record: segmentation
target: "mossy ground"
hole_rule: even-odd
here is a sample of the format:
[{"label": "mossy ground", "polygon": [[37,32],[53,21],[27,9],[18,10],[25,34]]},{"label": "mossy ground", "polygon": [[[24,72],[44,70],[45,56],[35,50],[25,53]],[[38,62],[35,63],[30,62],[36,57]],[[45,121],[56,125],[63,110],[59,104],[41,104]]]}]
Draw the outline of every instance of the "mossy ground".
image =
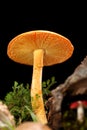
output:
[{"label": "mossy ground", "polygon": [[63,117],[62,124],[64,130],[87,130],[87,110],[85,110],[85,115],[83,123],[78,122],[76,118],[76,110],[67,110],[63,113]]}]

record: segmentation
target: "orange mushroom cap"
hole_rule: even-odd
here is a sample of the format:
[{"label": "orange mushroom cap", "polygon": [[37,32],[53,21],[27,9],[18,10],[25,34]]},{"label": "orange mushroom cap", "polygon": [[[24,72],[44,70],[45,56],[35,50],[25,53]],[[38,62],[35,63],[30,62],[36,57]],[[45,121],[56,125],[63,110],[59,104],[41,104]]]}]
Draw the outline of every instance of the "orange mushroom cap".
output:
[{"label": "orange mushroom cap", "polygon": [[20,34],[11,40],[8,45],[7,52],[7,53],[9,57],[10,58],[14,61],[19,63],[29,65],[33,65],[33,54],[34,50],[39,49],[43,49],[44,51],[44,55],[43,62],[44,66],[48,66],[59,63],[63,62],[71,57],[71,56],[73,52],[74,48],[70,41],[71,40],[69,40],[65,37],[57,33],[49,31],[39,30],[34,30],[36,31],[31,31]]}]

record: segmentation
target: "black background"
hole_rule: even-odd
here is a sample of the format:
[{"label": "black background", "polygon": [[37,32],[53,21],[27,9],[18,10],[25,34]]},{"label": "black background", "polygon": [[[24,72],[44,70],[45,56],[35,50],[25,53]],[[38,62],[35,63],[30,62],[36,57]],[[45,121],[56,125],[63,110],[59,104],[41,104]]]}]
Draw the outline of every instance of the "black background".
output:
[{"label": "black background", "polygon": [[7,55],[7,46],[10,40],[19,34],[27,31],[36,30],[47,30],[56,32],[66,37],[71,41],[74,46],[74,52],[71,58],[65,62],[61,64],[53,65],[55,66],[45,67],[43,69],[43,81],[55,76],[57,83],[55,87],[61,83],[63,83],[68,76],[72,74],[74,70],[81,62],[85,57],[87,54],[87,46],[86,48],[87,41],[86,43],[87,35],[87,22],[86,18],[87,14],[86,3],[82,2],[77,2],[77,3],[70,1],[66,3],[67,2],[61,1],[62,2],[56,1],[57,2],[53,1],[54,2],[48,1],[32,1],[32,4],[28,1],[19,1],[19,3],[15,1],[4,1],[0,3],[0,98],[2,99],[8,91],[9,92],[12,88],[12,84],[13,86],[14,81],[18,81],[20,83],[24,83],[24,84],[28,83],[30,84],[31,83],[32,71],[32,66],[29,66],[21,65],[10,60]]}]

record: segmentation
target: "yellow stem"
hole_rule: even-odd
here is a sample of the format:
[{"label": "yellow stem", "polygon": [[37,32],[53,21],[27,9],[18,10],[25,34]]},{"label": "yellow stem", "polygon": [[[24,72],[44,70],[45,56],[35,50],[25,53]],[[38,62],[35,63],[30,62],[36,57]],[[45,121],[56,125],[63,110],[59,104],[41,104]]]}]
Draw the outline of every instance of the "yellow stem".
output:
[{"label": "yellow stem", "polygon": [[31,92],[31,102],[33,110],[37,117],[38,121],[44,124],[48,123],[47,122],[47,121],[44,105],[42,91],[42,77],[43,63],[43,59],[44,51],[41,49],[37,49],[39,50],[35,50],[34,53],[34,58],[33,73],[32,79]]}]

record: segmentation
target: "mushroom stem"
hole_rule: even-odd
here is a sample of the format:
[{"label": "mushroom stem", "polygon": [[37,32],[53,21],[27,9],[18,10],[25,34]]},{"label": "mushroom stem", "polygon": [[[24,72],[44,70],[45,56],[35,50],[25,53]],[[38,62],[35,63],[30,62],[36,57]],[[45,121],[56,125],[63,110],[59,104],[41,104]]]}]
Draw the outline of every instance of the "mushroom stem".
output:
[{"label": "mushroom stem", "polygon": [[48,123],[47,122],[45,110],[44,105],[42,91],[42,76],[43,62],[43,57],[44,53],[43,49],[37,49],[39,50],[35,50],[34,53],[34,59],[33,74],[32,78],[31,93],[31,100],[32,108],[34,112],[35,113],[38,120],[40,122],[44,124]]},{"label": "mushroom stem", "polygon": [[81,101],[77,102],[79,103],[79,105],[77,109],[77,119],[81,124],[83,122],[84,118],[84,109]]}]

